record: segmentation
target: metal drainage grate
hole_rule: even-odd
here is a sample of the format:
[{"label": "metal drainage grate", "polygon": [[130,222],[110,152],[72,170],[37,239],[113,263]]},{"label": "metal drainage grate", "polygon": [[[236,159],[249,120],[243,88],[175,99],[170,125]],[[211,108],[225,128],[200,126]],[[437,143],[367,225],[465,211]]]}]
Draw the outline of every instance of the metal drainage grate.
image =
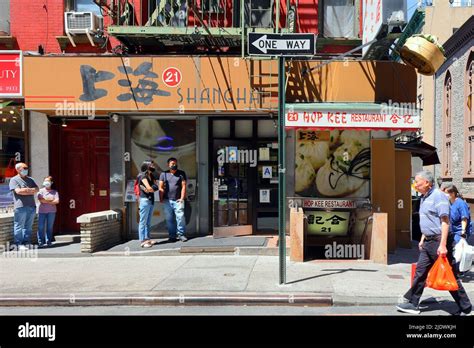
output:
[{"label": "metal drainage grate", "polygon": [[387,274],[387,278],[388,277],[392,279],[405,279],[404,276],[401,275]]}]

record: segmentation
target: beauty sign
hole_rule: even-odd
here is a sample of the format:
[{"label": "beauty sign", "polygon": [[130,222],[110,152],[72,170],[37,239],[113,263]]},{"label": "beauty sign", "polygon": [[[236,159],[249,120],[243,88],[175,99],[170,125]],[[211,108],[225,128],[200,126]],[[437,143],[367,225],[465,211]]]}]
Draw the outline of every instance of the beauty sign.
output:
[{"label": "beauty sign", "polygon": [[22,51],[0,51],[0,97],[22,97]]}]

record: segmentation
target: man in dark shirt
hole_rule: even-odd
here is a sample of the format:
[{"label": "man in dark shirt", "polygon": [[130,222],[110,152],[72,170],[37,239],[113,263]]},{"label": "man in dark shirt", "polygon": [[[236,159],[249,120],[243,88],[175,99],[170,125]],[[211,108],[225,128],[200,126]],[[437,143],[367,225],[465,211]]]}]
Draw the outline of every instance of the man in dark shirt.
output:
[{"label": "man in dark shirt", "polygon": [[177,159],[175,158],[169,158],[167,162],[170,169],[162,173],[161,174],[159,180],[159,188],[161,201],[163,201],[165,213],[166,222],[169,235],[169,240],[173,242],[176,241],[176,237],[178,237],[180,241],[185,242],[187,241],[185,234],[186,225],[184,212],[186,193],[186,175],[184,171],[178,170]]}]

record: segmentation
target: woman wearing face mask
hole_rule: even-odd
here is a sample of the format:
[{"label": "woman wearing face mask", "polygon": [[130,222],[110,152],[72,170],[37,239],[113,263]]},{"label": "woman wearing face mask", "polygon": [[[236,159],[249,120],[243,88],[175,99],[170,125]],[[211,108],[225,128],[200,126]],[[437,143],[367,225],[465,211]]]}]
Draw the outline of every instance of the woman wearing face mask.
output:
[{"label": "woman wearing face mask", "polygon": [[138,184],[140,188],[139,205],[139,214],[140,218],[139,223],[139,238],[142,248],[149,248],[155,243],[150,239],[151,221],[153,215],[154,203],[154,192],[159,189],[155,183],[155,166],[153,162],[149,160],[142,162],[141,171],[137,178]]},{"label": "woman wearing face mask", "polygon": [[471,223],[470,210],[468,204],[464,200],[455,185],[449,184],[444,189],[445,193],[449,199],[451,205],[450,210],[450,234],[452,234],[456,243],[460,241],[462,238],[466,238],[470,235],[471,231]]},{"label": "woman wearing face mask", "polygon": [[57,209],[57,205],[59,202],[59,195],[56,190],[52,189],[53,179],[51,176],[46,176],[43,181],[43,188],[39,190],[38,199],[40,203],[38,213],[39,213],[38,222],[38,241],[39,247],[48,246],[49,248],[52,244],[53,232],[53,228]]}]

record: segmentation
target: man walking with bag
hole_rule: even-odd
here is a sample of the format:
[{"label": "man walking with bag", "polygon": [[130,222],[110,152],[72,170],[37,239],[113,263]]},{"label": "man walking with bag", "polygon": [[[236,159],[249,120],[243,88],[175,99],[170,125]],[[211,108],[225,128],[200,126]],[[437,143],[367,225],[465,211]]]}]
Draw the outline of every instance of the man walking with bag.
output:
[{"label": "man walking with bag", "polygon": [[459,311],[455,315],[471,315],[471,303],[459,278],[459,273],[453,256],[454,242],[454,236],[449,234],[449,221],[450,205],[448,199],[444,193],[438,189],[434,187],[434,177],[432,173],[427,171],[421,171],[415,177],[415,189],[422,194],[419,212],[420,218],[420,228],[422,235],[419,245],[420,253],[412,286],[403,297],[404,303],[400,303],[396,308],[403,313],[417,314],[421,313],[418,307],[423,292],[428,274],[431,268],[439,256],[447,258],[453,269],[459,289],[450,293],[459,307]]}]

